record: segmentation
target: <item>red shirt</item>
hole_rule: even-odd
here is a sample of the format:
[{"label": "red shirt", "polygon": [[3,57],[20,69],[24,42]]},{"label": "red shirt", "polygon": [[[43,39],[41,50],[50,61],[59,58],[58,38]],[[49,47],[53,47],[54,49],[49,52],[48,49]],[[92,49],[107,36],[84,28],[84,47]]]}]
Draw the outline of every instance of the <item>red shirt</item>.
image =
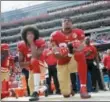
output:
[{"label": "red shirt", "polygon": [[[58,44],[58,46],[62,43],[66,43],[77,40],[83,40],[85,38],[84,31],[80,29],[73,29],[72,31],[68,36],[64,34],[61,30],[56,31],[51,34],[51,41],[55,42],[57,46]],[[70,57],[66,57],[62,59],[58,59],[58,63],[59,65],[66,64],[70,61],[71,58]]]},{"label": "red shirt", "polygon": [[110,55],[106,55],[105,57],[104,55],[103,61],[101,62],[103,62],[105,67],[110,70]]},{"label": "red shirt", "polygon": [[9,57],[8,57],[6,58],[5,58],[3,62],[1,64],[1,70],[2,72],[6,72],[9,71]]},{"label": "red shirt", "polygon": [[[54,65],[57,64],[57,60],[52,52],[52,49],[49,49],[50,48],[44,50],[43,55],[44,55],[44,58],[46,62],[48,65]],[[50,52],[51,54],[49,54]],[[49,54],[49,55],[48,54]]]},{"label": "red shirt", "polygon": [[3,72],[8,72],[9,70],[9,62],[10,64],[9,58],[9,54],[4,58],[2,59],[1,64],[1,69],[0,70]]},{"label": "red shirt", "polygon": [[[17,46],[18,51],[22,53],[24,57],[24,61],[30,61],[31,59],[31,49],[26,45],[24,41],[20,41]],[[45,45],[45,41],[43,39],[39,38],[39,39],[35,41],[36,48],[44,47]],[[41,60],[43,60],[43,57],[41,55]]]},{"label": "red shirt", "polygon": [[92,45],[88,45],[90,46],[85,46],[84,51],[85,55],[90,52],[90,55],[85,57],[87,58],[86,59],[92,60],[93,59],[97,56],[97,49]]}]

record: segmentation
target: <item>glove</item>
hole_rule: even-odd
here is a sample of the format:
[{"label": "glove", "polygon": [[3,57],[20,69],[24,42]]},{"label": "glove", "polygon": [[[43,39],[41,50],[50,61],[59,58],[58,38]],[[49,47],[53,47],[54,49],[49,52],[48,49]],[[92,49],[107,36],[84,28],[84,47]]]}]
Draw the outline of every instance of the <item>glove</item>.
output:
[{"label": "glove", "polygon": [[68,48],[64,47],[60,47],[59,50],[60,54],[63,56],[68,56],[69,51]]},{"label": "glove", "polygon": [[67,46],[69,50],[69,53],[72,54],[73,54],[73,51],[76,51],[80,49],[81,44],[79,40],[75,40],[75,41],[68,43]]},{"label": "glove", "polygon": [[68,48],[62,47],[56,47],[52,49],[54,54],[57,55],[55,54],[59,54],[63,56],[67,56],[69,52]]},{"label": "glove", "polygon": [[79,40],[76,40],[72,42],[72,46],[75,48],[81,47],[80,46],[81,44]]}]

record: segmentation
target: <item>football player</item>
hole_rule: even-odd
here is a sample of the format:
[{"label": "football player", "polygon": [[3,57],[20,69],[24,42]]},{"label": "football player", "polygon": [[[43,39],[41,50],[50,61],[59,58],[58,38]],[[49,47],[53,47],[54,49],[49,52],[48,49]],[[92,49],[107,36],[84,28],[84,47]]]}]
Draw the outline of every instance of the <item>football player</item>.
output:
[{"label": "football player", "polygon": [[[87,68],[85,56],[83,52],[84,42],[85,34],[84,36],[84,31],[82,29],[74,28],[73,30],[72,24],[72,20],[70,18],[66,17],[62,20],[62,29],[60,30],[54,31],[51,35],[51,40],[53,47],[53,51],[55,55],[58,60],[57,71],[58,69],[58,76],[61,92],[62,93],[64,97],[70,97],[71,93],[70,78],[70,73],[76,72],[78,71],[79,78],[80,82],[80,94],[81,98],[88,98],[92,97],[88,94],[86,86],[87,74]],[[70,52],[69,50],[70,48]]]},{"label": "football player", "polygon": [[19,55],[19,59],[20,67],[22,68],[26,68],[33,74],[30,74],[30,79],[29,77],[30,81],[29,79],[30,92],[34,91],[33,92],[32,97],[31,96],[30,101],[32,101],[39,100],[39,96],[38,93],[40,85],[40,71],[41,73],[40,66],[41,62],[43,62],[42,57],[43,59],[42,54],[42,53],[45,47],[45,41],[41,38],[39,38],[39,33],[38,29],[34,28],[36,27],[29,26],[27,27],[25,27],[22,31],[22,35],[23,41],[21,41],[19,42],[17,48],[18,46]]}]

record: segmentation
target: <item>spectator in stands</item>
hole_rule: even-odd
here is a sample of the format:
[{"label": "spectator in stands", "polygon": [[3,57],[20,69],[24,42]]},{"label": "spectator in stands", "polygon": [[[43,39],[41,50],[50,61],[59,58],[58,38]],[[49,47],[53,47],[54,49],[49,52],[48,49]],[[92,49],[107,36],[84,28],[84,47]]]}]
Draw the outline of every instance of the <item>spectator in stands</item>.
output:
[{"label": "spectator in stands", "polygon": [[110,49],[107,50],[107,56],[106,54],[103,58],[103,61],[104,65],[107,70],[109,77],[110,80]]},{"label": "spectator in stands", "polygon": [[97,88],[97,82],[98,82],[100,89],[104,89],[103,86],[101,78],[101,76],[99,68],[99,58],[97,50],[94,45],[91,45],[90,43],[90,39],[88,36],[85,40],[85,45],[86,45],[84,49],[84,51],[86,58],[88,69],[89,72],[90,70],[92,82],[92,86],[95,92],[96,91],[97,92],[98,91]]},{"label": "spectator in stands", "polygon": [[51,79],[53,78],[56,90],[56,94],[60,94],[59,84],[57,76],[57,71],[56,67],[57,63],[57,59],[55,57],[52,52],[52,46],[50,42],[47,43],[48,48],[44,51],[44,56],[45,60],[48,65],[49,79],[48,78],[47,83],[49,87],[49,93],[52,94],[53,92],[51,90]]}]

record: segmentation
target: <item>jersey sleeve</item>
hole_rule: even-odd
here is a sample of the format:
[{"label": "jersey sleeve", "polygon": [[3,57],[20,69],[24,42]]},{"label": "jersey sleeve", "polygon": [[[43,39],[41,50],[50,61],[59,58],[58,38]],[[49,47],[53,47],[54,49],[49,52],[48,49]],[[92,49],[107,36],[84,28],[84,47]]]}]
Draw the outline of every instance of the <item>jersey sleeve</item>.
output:
[{"label": "jersey sleeve", "polygon": [[58,38],[57,34],[58,36],[58,31],[56,31],[52,33],[50,37],[50,40],[53,46],[58,44]]},{"label": "jersey sleeve", "polygon": [[58,32],[56,31],[52,33],[50,37],[50,41],[53,42],[57,42],[57,36]]},{"label": "jersey sleeve", "polygon": [[22,42],[18,42],[17,46],[17,50],[22,53],[24,52],[24,43]]},{"label": "jersey sleeve", "polygon": [[45,47],[46,46],[46,42],[45,39],[41,38],[39,38],[39,39],[35,41],[36,47],[41,48],[41,47]]},{"label": "jersey sleeve", "polygon": [[75,30],[78,36],[77,35],[78,40],[84,40],[85,38],[84,30],[80,29],[77,29]]}]

